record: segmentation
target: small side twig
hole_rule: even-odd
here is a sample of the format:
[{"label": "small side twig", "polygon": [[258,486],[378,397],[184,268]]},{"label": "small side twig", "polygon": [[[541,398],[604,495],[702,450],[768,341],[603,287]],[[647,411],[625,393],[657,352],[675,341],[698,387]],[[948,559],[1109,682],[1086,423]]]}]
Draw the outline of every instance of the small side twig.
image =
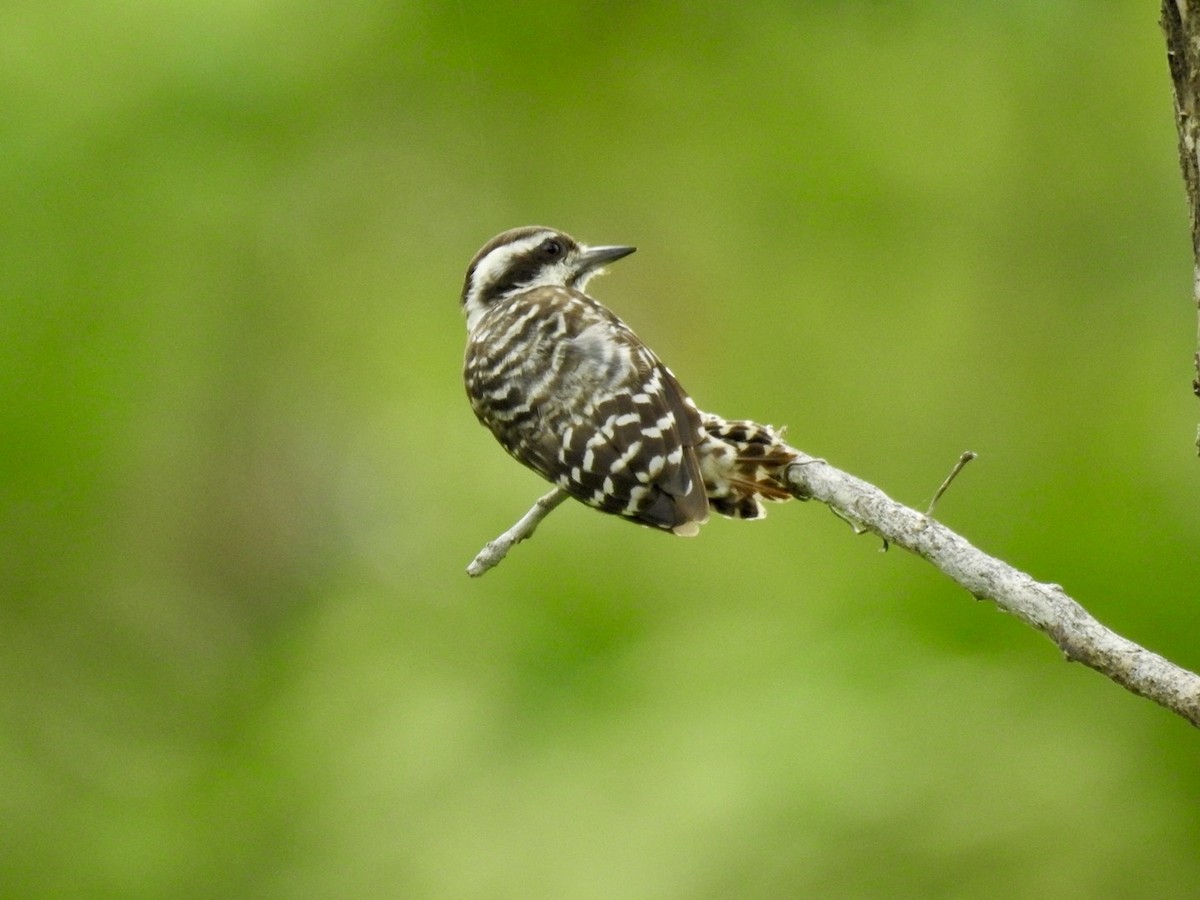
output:
[{"label": "small side twig", "polygon": [[537,500],[531,509],[514,525],[494,540],[488,542],[467,567],[467,574],[472,577],[479,577],[503,560],[511,548],[532,535],[540,522],[570,496],[565,492],[557,488]]},{"label": "small side twig", "polygon": [[977,454],[969,450],[962,453],[955,465],[935,493],[926,511],[925,515],[931,518],[936,504],[952,482],[962,470],[967,463],[977,458]]}]

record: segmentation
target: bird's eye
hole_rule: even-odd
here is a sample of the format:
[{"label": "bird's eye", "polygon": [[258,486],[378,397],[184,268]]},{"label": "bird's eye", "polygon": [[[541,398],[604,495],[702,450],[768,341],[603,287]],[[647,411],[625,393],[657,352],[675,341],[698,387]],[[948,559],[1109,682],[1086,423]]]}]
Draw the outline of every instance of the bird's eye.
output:
[{"label": "bird's eye", "polygon": [[563,245],[558,239],[550,238],[545,241],[542,245],[543,253],[548,257],[555,258],[561,255],[564,251]]}]

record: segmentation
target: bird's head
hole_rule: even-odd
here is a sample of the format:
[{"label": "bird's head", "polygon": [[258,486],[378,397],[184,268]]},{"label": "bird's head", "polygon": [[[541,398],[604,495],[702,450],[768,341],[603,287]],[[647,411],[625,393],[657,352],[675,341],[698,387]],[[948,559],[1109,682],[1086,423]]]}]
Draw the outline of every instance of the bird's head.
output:
[{"label": "bird's head", "polygon": [[467,271],[461,301],[470,329],[491,306],[504,299],[537,287],[554,286],[583,291],[589,279],[602,271],[604,265],[635,252],[632,246],[589,246],[581,244],[566,233],[542,226],[527,226],[506,231],[488,241],[473,258]]}]

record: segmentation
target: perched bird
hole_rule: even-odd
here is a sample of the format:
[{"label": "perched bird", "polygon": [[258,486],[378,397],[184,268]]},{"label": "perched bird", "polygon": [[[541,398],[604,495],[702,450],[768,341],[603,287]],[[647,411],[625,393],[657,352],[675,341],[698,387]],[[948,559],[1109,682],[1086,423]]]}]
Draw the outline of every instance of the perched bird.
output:
[{"label": "perched bird", "polygon": [[730,421],[699,411],[674,375],[618,317],[583,291],[603,266],[633,253],[634,246],[587,246],[555,229],[533,226],[506,231],[486,243],[469,263],[461,299],[468,332],[464,369],[465,387],[475,414],[513,457],[580,501],[608,513],[682,536],[695,536],[711,508],[724,516],[754,520],[766,514],[760,501],[790,498],[784,470],[797,457],[772,428],[746,421]]}]

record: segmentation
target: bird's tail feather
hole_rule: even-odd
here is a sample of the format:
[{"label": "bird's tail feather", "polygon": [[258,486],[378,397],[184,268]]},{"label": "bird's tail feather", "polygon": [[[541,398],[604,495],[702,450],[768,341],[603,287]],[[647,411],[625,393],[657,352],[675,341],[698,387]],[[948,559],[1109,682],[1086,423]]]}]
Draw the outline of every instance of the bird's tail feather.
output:
[{"label": "bird's tail feather", "polygon": [[727,421],[716,415],[704,413],[702,419],[706,446],[698,453],[711,509],[724,516],[743,519],[757,519],[766,515],[762,500],[778,502],[785,501],[795,496],[789,488],[786,473],[787,468],[797,457],[797,452],[783,441],[781,432],[770,426],[744,420]]}]

